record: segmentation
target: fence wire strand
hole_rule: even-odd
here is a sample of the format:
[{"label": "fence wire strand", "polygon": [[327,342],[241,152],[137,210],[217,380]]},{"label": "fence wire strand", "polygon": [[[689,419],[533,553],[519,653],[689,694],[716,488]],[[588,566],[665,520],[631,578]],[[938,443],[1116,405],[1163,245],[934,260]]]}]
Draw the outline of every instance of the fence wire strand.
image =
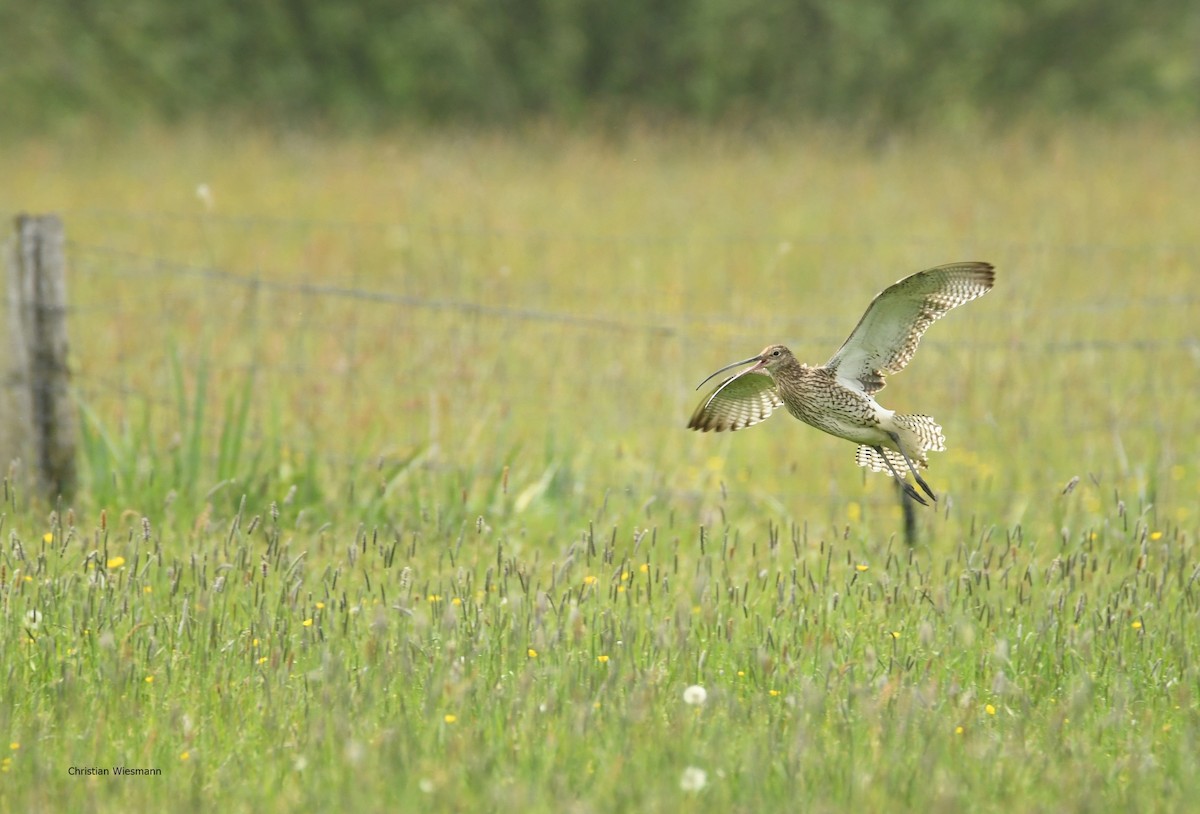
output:
[{"label": "fence wire strand", "polygon": [[[496,348],[517,338],[566,365],[581,353],[603,362],[594,377],[596,393],[628,386],[629,365],[659,366],[658,353],[666,354],[658,384],[671,411],[687,410],[695,371],[678,364],[697,340],[735,345],[800,336],[806,347],[835,349],[854,320],[854,303],[827,315],[775,313],[770,300],[761,302],[762,317],[751,320],[707,307],[692,308],[659,299],[670,294],[641,278],[599,300],[588,295],[587,279],[567,278],[565,308],[513,302],[514,292],[477,290],[463,294],[409,291],[403,272],[393,276],[399,289],[360,284],[361,271],[340,261],[338,282],[304,279],[312,270],[217,262],[210,241],[214,230],[239,229],[269,247],[282,231],[307,236],[315,232],[339,234],[357,251],[361,243],[397,229],[429,240],[425,286],[441,272],[459,283],[472,272],[462,270],[461,245],[443,246],[438,240],[551,242],[610,247],[615,253],[602,262],[623,263],[627,248],[659,247],[680,254],[705,246],[755,247],[768,256],[780,244],[874,246],[878,238],[845,236],[806,240],[755,235],[587,234],[451,226],[327,221],[291,218],[85,211],[68,215],[68,251],[71,283],[70,313],[94,332],[111,332],[114,321],[167,328],[190,320],[238,351],[219,358],[207,357],[201,342],[177,350],[186,364],[204,361],[227,375],[297,381],[317,373],[327,387],[337,386],[349,414],[362,407],[356,395],[363,377],[416,375],[411,358],[387,359],[394,350],[381,343],[378,325],[391,323],[394,344],[412,347],[411,357],[437,349],[439,331],[450,331],[467,346],[487,349],[496,357],[488,374],[500,385],[521,386],[520,359],[532,351],[522,346],[511,363]],[[1036,279],[1026,274],[1030,297],[1009,296],[1002,307],[973,311],[971,322],[988,327],[955,341],[926,336],[922,353],[961,360],[973,355],[1020,354],[1027,359],[1134,354],[1151,370],[1163,354],[1180,354],[1200,368],[1200,285],[1168,295],[1150,288],[1133,296],[1099,286],[1068,302],[1036,300]],[[144,386],[144,377],[90,366],[91,335],[75,337],[74,389],[84,401],[103,400],[170,411],[179,409],[178,397]],[[1033,241],[1011,243],[1012,252],[1105,259],[1108,264],[1148,265],[1167,254],[1199,267],[1200,243],[1057,245]],[[167,224],[207,231],[188,259],[169,255],[157,235],[150,245],[137,232]],[[1148,320],[1143,331],[1107,336],[1102,323],[1133,312],[1184,328],[1164,333]],[[101,224],[117,238],[111,244],[71,237],[71,216]],[[167,349],[140,345],[134,336],[117,354],[117,361],[142,366]],[[1073,419],[1072,431],[1109,432],[1112,418],[1100,410]],[[640,419],[654,427],[677,430],[680,416],[669,411]],[[1058,327],[1073,320],[1094,326],[1086,335],[1073,336]],[[615,362],[606,351],[634,340],[635,346]],[[1014,332],[1010,326],[1028,324],[1049,328],[1044,333]],[[91,291],[114,291],[117,297],[91,298]],[[118,245],[127,232],[140,248]],[[570,397],[596,399],[593,391]]]}]

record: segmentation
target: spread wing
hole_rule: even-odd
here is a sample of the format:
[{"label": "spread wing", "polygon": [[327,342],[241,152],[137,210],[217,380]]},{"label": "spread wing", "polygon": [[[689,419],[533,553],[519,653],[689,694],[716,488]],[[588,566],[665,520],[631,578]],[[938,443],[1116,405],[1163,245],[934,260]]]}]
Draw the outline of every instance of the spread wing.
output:
[{"label": "spread wing", "polygon": [[870,395],[885,387],[884,375],[901,371],[911,359],[923,334],[930,325],[952,309],[985,294],[994,285],[994,270],[991,264],[980,262],[962,262],[940,266],[916,273],[890,286],[877,295],[850,336],[826,365],[842,383]]},{"label": "spread wing", "polygon": [[722,382],[698,407],[689,421],[688,428],[703,431],[734,431],[754,425],[768,418],[783,403],[771,375],[756,372],[735,375]]}]

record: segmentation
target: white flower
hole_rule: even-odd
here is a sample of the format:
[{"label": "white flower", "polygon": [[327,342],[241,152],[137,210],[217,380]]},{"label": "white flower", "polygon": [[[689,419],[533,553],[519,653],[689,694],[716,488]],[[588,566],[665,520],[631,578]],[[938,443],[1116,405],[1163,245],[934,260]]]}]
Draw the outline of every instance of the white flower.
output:
[{"label": "white flower", "polygon": [[701,685],[693,685],[686,688],[683,693],[683,699],[687,704],[695,706],[701,706],[706,702],[707,696],[706,690]]},{"label": "white flower", "polygon": [[214,207],[214,198],[210,186],[206,183],[199,183],[196,188],[196,196],[208,211],[212,211]]},{"label": "white flower", "polygon": [[686,792],[699,792],[707,785],[707,773],[702,769],[692,766],[688,766],[684,770],[680,779],[680,788]]},{"label": "white flower", "polygon": [[39,626],[43,617],[41,612],[35,609],[32,609],[26,612],[26,626],[31,629],[36,630]]}]

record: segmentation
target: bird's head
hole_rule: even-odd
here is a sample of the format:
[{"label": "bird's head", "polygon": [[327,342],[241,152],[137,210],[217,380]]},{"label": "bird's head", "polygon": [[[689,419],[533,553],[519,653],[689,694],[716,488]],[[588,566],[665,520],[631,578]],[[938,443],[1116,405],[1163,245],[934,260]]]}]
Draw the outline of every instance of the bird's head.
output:
[{"label": "bird's head", "polygon": [[732,368],[748,364],[752,366],[736,374],[735,378],[754,372],[765,371],[774,377],[778,369],[790,361],[794,363],[795,357],[785,345],[777,344],[768,346],[758,355],[741,361],[729,364],[714,372],[696,387],[698,389],[719,374]]},{"label": "bird's head", "polygon": [[765,369],[773,375],[782,366],[795,361],[795,357],[787,347],[781,344],[775,344],[765,348],[757,358],[758,362],[754,369]]}]

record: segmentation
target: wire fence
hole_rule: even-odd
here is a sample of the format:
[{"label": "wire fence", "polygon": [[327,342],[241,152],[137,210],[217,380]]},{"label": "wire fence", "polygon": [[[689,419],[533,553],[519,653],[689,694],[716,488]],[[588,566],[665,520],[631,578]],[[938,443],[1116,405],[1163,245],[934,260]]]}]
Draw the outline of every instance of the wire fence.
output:
[{"label": "wire fence", "polygon": [[[690,410],[694,384],[733,347],[743,356],[768,342],[797,339],[821,361],[841,343],[867,300],[839,294],[821,259],[868,256],[885,249],[880,238],[849,235],[818,238],[737,234],[567,234],[458,225],[371,223],[87,210],[66,213],[74,388],[98,413],[119,424],[146,406],[178,412],[181,397],[166,384],[166,360],[172,354],[188,372],[203,367],[218,381],[253,375],[265,394],[275,394],[249,431],[259,439],[273,432],[332,442],[347,462],[363,458],[363,437],[388,450],[480,432],[477,423],[457,417],[455,405],[472,404],[495,420],[515,416],[569,433],[574,420],[604,432],[638,423],[652,433],[678,429]],[[937,330],[922,342],[922,354],[946,371],[974,359],[979,376],[1013,377],[1010,357],[1047,370],[1071,371],[1055,387],[1079,387],[1107,368],[1134,380],[1078,394],[1097,403],[1073,413],[1058,400],[1050,412],[1060,417],[1045,432],[1102,432],[1114,426],[1155,434],[1165,425],[1163,410],[1098,403],[1113,393],[1168,393],[1172,369],[1193,386],[1200,377],[1200,243],[1070,244],[1013,241],[987,248],[999,256],[1000,284],[989,308],[975,308],[954,332]],[[974,257],[979,247],[942,248],[910,237],[903,251],[947,260]],[[1094,281],[1066,297],[1053,269],[1074,268],[1073,279]],[[854,281],[868,296],[898,274]],[[1161,281],[1131,269],[1175,269]]]},{"label": "wire fence", "polygon": [[[198,280],[220,286],[316,298],[329,298],[503,320],[554,323],[572,330],[632,331],[657,336],[678,336],[698,326],[732,331],[744,323],[718,311],[696,314],[676,314],[658,321],[641,321],[575,310],[553,310],[490,303],[468,298],[418,296],[399,292],[308,280],[283,280],[264,276],[260,270],[187,262],[119,247],[68,240],[74,271],[81,273],[168,281]],[[1099,315],[1132,308],[1187,311],[1200,305],[1200,270],[1194,288],[1168,294],[1130,295],[1099,290],[1078,299],[1049,303],[1031,299],[1009,307],[1003,317],[981,315],[977,319],[1010,319],[1029,315],[1056,316],[1075,314]],[[1021,339],[1020,349],[1053,352],[1132,348],[1145,349],[1173,346],[1191,347],[1199,340],[1191,335],[1169,340],[1141,338],[1036,341]],[[1026,253],[1143,255],[1168,249],[1189,256],[1200,269],[1200,244],[1083,246],[1038,243],[1010,244],[1012,250]],[[673,245],[670,237],[575,236],[568,238],[559,235],[555,239],[579,242],[646,243]],[[356,230],[365,228],[360,224],[262,219],[266,222],[299,228],[308,224]],[[772,239],[747,236],[728,236],[713,242],[764,245]],[[112,305],[101,303],[71,305],[72,312],[107,311]],[[832,332],[814,338],[826,343],[845,337]],[[231,222],[251,226],[261,219],[235,218]],[[538,233],[519,234],[523,239],[550,239]],[[492,233],[474,231],[454,231],[459,237]],[[937,338],[927,338],[925,344],[937,345]],[[780,322],[767,315],[766,325]],[[844,314],[834,318],[842,323]],[[184,216],[168,216],[181,221]]]}]

